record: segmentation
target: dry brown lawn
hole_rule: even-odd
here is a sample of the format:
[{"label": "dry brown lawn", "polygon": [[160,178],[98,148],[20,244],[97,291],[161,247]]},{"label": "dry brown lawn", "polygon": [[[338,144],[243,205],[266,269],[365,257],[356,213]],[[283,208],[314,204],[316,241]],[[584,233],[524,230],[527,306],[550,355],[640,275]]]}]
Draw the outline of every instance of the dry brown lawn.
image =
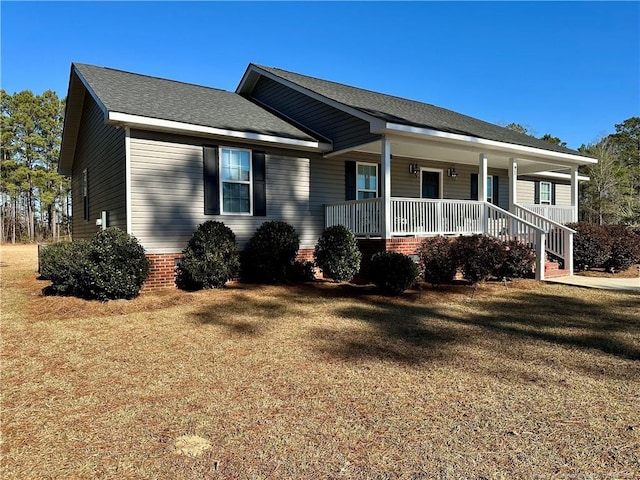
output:
[{"label": "dry brown lawn", "polygon": [[45,282],[35,279],[35,246],[4,246],[1,259],[2,289],[2,471],[2,479],[139,478],[143,479],[324,478],[389,479],[640,478],[640,297],[633,293],[588,290],[531,281],[482,285],[472,300],[469,287],[453,286],[436,292],[426,287],[389,300],[366,288],[321,283],[303,286],[261,287],[235,284],[224,290],[187,293],[177,291],[147,292],[135,300],[100,303],[41,295]]}]

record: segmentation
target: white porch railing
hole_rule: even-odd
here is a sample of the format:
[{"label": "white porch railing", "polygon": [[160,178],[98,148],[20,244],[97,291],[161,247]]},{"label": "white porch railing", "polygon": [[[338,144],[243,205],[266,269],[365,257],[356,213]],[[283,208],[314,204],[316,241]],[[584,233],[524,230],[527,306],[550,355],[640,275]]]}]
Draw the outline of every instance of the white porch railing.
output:
[{"label": "white porch railing", "polygon": [[575,231],[558,222],[551,219],[547,218],[526,206],[514,204],[515,213],[518,217],[543,229],[547,232],[545,248],[546,251],[564,260],[565,270],[568,270],[569,275],[573,275],[573,236]]},{"label": "white porch railing", "polygon": [[371,237],[381,236],[380,206],[381,202],[380,198],[347,201],[336,204],[325,205],[325,227],[336,225],[343,225],[349,228],[356,236]]},{"label": "white porch railing", "polygon": [[518,206],[520,206],[540,216],[560,224],[565,224],[577,221],[575,208],[571,206],[550,205],[530,204],[523,204]]},{"label": "white porch railing", "polygon": [[[391,236],[412,236],[485,234],[507,240],[516,240],[529,245],[536,250],[536,278],[544,280],[545,247],[547,243],[545,228],[517,216],[487,202],[454,200],[404,198],[391,198]],[[376,199],[348,201],[325,206],[325,226],[343,225],[351,229],[356,236],[374,237],[381,236],[381,224],[380,219],[381,199]]]}]

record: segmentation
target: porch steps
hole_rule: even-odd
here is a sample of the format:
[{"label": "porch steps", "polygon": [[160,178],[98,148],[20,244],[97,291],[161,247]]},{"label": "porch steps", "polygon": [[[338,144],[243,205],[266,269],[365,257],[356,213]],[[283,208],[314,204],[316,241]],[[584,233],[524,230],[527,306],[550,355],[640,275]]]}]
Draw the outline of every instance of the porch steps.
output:
[{"label": "porch steps", "polygon": [[559,263],[555,262],[551,262],[547,261],[545,264],[545,279],[551,278],[555,278],[569,276],[569,271],[564,269],[560,269]]}]

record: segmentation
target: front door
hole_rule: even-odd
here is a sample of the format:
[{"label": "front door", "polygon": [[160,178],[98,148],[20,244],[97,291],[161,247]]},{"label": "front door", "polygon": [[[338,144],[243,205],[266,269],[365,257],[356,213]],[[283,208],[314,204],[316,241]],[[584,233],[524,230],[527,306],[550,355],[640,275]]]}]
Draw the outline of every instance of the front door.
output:
[{"label": "front door", "polygon": [[421,197],[431,199],[437,199],[441,198],[440,193],[440,172],[432,171],[422,170],[421,175],[422,175],[421,190]]}]

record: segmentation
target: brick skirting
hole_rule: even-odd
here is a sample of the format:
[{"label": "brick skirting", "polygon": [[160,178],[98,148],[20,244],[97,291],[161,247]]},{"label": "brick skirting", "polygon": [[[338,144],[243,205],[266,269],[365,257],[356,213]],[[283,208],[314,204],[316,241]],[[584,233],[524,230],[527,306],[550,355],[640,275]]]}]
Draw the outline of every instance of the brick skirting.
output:
[{"label": "brick skirting", "polygon": [[[150,260],[151,264],[150,274],[143,287],[144,290],[149,290],[165,288],[175,288],[175,271],[176,261],[182,257],[182,253],[170,253],[168,254],[146,254],[147,258]],[[313,253],[314,249],[310,248],[300,249],[296,259],[300,261],[313,261]]]}]

